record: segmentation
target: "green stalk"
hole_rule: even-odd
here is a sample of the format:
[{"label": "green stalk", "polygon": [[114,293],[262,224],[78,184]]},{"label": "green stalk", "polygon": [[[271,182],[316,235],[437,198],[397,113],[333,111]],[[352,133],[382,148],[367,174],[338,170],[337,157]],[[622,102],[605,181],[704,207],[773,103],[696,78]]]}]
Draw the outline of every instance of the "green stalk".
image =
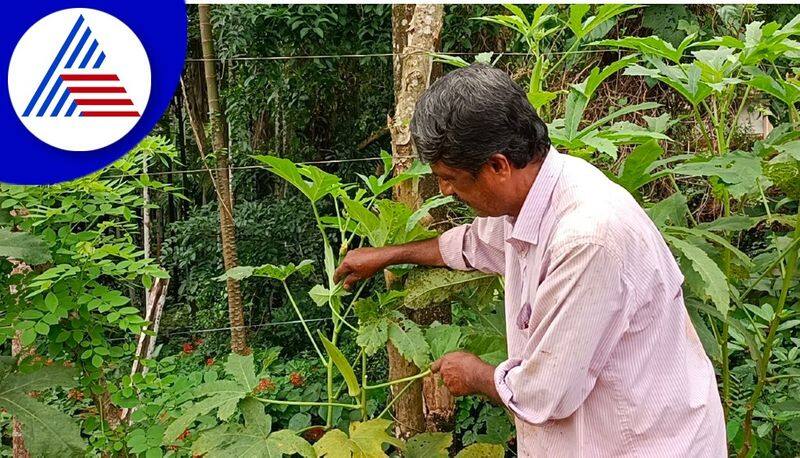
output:
[{"label": "green stalk", "polygon": [[[749,94],[750,90],[750,86],[747,86],[745,90],[744,94],[735,115],[734,120],[737,122],[748,99]],[[730,145],[735,130],[731,129],[729,133],[726,141],[726,145]]]},{"label": "green stalk", "polygon": [[[782,278],[782,285],[778,301],[773,313],[773,317],[769,325],[767,336],[757,370],[757,384],[746,406],[745,420],[743,425],[744,437],[744,442],[738,456],[743,458],[748,455],[751,447],[752,433],[752,422],[754,410],[767,382],[767,376],[768,366],[778,327],[781,323],[781,314],[786,303],[789,288],[797,270],[798,249],[793,249],[788,253],[786,271]],[[795,230],[795,239],[800,241],[800,209],[797,215],[797,224]]]},{"label": "green stalk", "polygon": [[358,405],[342,403],[315,402],[307,401],[299,401],[277,400],[264,398],[260,398],[256,397],[255,399],[263,403],[268,404],[286,405],[299,406],[313,406],[311,407],[328,406],[329,408],[336,407],[340,407],[350,409],[357,409],[361,406]]},{"label": "green stalk", "polygon": [[[723,391],[722,398],[724,417],[727,420],[729,413],[731,401],[730,396],[730,368],[728,343],[729,335],[729,324],[726,316],[722,326],[720,340],[721,340],[722,374]],[[725,250],[723,254],[723,271],[727,281],[730,273],[730,251]],[[730,216],[730,196],[726,188],[723,196],[724,216]],[[722,233],[726,241],[729,239],[727,231]]]},{"label": "green stalk", "polygon": [[361,383],[362,387],[360,399],[361,411],[362,416],[361,420],[363,421],[367,419],[367,399],[366,395],[367,379],[367,356],[364,350],[362,348],[361,355],[362,374],[362,379]]},{"label": "green stalk", "polygon": [[393,405],[405,392],[414,382],[413,381],[407,383],[392,399],[381,412],[376,418],[382,418],[390,410]]},{"label": "green stalk", "polygon": [[286,283],[283,281],[282,283],[289,299],[307,335],[311,341],[316,351],[319,358],[323,365],[328,365],[328,361],[324,356],[317,344],[309,328]]},{"label": "green stalk", "polygon": [[701,117],[697,106],[693,105],[693,114],[697,123],[700,126],[701,132],[707,145],[709,151],[713,148],[713,144],[711,141],[709,133]]},{"label": "green stalk", "polygon": [[367,386],[365,383],[363,386],[363,390],[372,390],[387,387],[405,382],[409,382],[418,379],[423,378],[431,374],[431,370],[429,369],[425,371],[418,374],[403,378],[394,380],[379,384],[375,385]]}]

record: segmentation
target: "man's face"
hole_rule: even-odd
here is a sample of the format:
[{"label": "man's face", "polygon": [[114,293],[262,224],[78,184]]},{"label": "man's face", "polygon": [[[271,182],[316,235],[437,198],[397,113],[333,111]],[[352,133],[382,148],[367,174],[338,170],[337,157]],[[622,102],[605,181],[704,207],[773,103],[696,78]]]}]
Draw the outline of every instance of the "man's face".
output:
[{"label": "man's face", "polygon": [[476,176],[466,170],[451,167],[439,162],[431,164],[431,168],[438,181],[441,193],[446,196],[454,196],[474,209],[479,216],[502,216],[508,214],[507,201],[505,194],[506,170],[498,170],[496,165],[491,161],[482,167]]}]

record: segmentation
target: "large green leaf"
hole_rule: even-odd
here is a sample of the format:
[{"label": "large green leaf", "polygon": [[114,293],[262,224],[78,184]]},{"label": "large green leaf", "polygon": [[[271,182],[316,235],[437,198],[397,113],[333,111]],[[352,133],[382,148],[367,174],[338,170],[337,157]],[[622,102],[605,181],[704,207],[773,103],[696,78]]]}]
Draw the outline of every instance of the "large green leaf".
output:
[{"label": "large green leaf", "polygon": [[309,260],[303,260],[297,266],[293,263],[278,266],[270,264],[266,264],[259,266],[238,266],[230,269],[224,274],[214,279],[223,282],[229,278],[239,281],[251,277],[257,277],[270,278],[282,281],[295,274],[306,276],[313,270],[313,261]]},{"label": "large green leaf", "polygon": [[355,445],[356,450],[365,458],[382,457],[386,456],[383,450],[383,443],[390,444],[402,449],[403,445],[402,441],[390,435],[387,430],[391,425],[391,421],[382,419],[374,419],[364,422],[351,422],[349,430],[350,435],[350,439]]},{"label": "large green leaf", "polygon": [[323,171],[316,167],[312,166],[295,164],[290,160],[273,156],[254,156],[255,159],[267,165],[267,169],[271,172],[279,176],[294,186],[304,194],[313,204],[324,197],[341,189],[340,179],[336,176]]},{"label": "large green leaf", "polygon": [[352,367],[342,352],[329,340],[320,332],[318,332],[320,338],[330,358],[336,366],[339,371],[342,375],[347,385],[349,395],[355,397],[360,393],[361,389]]},{"label": "large green leaf", "polygon": [[356,341],[358,345],[362,347],[367,355],[371,356],[381,349],[384,348],[388,340],[388,321],[384,319],[376,319],[360,324],[358,334]]},{"label": "large green leaf", "polygon": [[324,435],[314,446],[318,458],[380,458],[389,456],[383,451],[383,444],[389,444],[402,449],[403,445],[402,441],[391,436],[386,431],[392,423],[388,420],[375,419],[364,422],[351,422],[349,428],[349,434],[335,428]]},{"label": "large green leaf", "polygon": [[239,386],[243,387],[246,391],[251,392],[257,386],[256,373],[253,354],[244,355],[240,355],[236,353],[231,353],[228,358],[225,364],[225,372],[232,377]]},{"label": "large green leaf", "polygon": [[489,285],[496,279],[496,275],[475,271],[458,271],[441,268],[420,268],[410,271],[406,285],[407,293],[404,304],[407,308],[418,309],[440,304],[445,301],[453,299],[456,295],[468,288],[479,287]]},{"label": "large green leaf", "polygon": [[[218,415],[222,421],[229,419],[233,412],[229,406],[234,406],[249,393],[245,388],[235,383],[219,384],[212,382],[204,386],[205,392],[203,392],[211,395],[200,401],[195,403],[186,409],[183,414],[173,421],[166,429],[163,442],[166,446],[171,443],[188,428],[190,427],[199,416],[207,414],[215,410],[219,410]],[[209,389],[210,384],[213,389]]]},{"label": "large green leaf", "polygon": [[757,186],[759,178],[763,179],[763,173],[760,159],[753,155],[739,151],[735,151],[722,156],[716,156],[709,159],[685,162],[674,167],[671,171],[675,174],[687,176],[718,177],[726,186],[732,197],[740,198],[747,194],[757,192]]},{"label": "large green leaf", "polygon": [[409,320],[405,319],[400,324],[394,322],[389,325],[388,332],[389,339],[403,357],[412,362],[420,368],[427,367],[430,363],[430,348],[421,330],[416,324]]},{"label": "large green leaf", "polygon": [[445,458],[449,457],[448,450],[453,441],[452,434],[440,432],[426,432],[411,437],[405,444],[406,447],[403,456],[406,458]]},{"label": "large green leaf", "polygon": [[631,193],[635,192],[641,187],[653,180],[653,176],[649,171],[650,166],[663,154],[663,150],[660,146],[657,141],[651,141],[636,147],[626,158],[620,171],[615,181]]},{"label": "large green leaf", "polygon": [[686,216],[689,212],[686,196],[680,192],[676,192],[669,197],[657,203],[646,209],[646,211],[657,227],[662,228],[668,225],[677,226],[686,226]]},{"label": "large green leaf", "polygon": [[27,394],[31,391],[36,391],[56,387],[67,387],[74,386],[77,372],[73,369],[55,365],[43,367],[33,373],[9,372],[14,369],[12,365],[4,364],[4,369],[0,375],[5,377],[0,382],[0,407],[6,410],[20,422],[26,447],[32,456],[83,456],[86,444],[81,436],[80,427],[71,417],[62,412],[33,399]]},{"label": "large green leaf", "polygon": [[460,327],[456,325],[442,324],[436,322],[425,330],[425,338],[429,345],[432,359],[435,360],[440,358],[447,353],[460,349],[463,335]]},{"label": "large green leaf", "polygon": [[455,458],[503,458],[505,455],[505,451],[502,445],[483,443],[477,443],[469,446],[464,449],[457,454]]},{"label": "large green leaf", "polygon": [[728,283],[725,275],[719,267],[703,250],[692,244],[682,239],[672,236],[664,234],[665,240],[683,256],[691,262],[692,267],[701,277],[705,283],[704,288],[706,296],[711,299],[719,312],[724,315],[727,315],[730,303],[730,292]]},{"label": "large green leaf", "polygon": [[229,458],[234,457],[259,458],[276,458],[298,454],[303,457],[314,458],[316,454],[313,447],[293,431],[287,430],[272,432],[272,418],[265,413],[263,404],[251,398],[247,398],[240,403],[245,419],[245,426],[239,424],[225,425],[203,432],[193,446],[192,453],[209,457]]},{"label": "large green leaf", "polygon": [[319,458],[350,458],[356,455],[358,450],[345,432],[337,429],[333,429],[326,433],[319,441],[314,444],[314,448]]},{"label": "large green leaf", "polygon": [[8,229],[4,228],[0,228],[0,258],[11,258],[20,260],[30,265],[40,265],[52,261],[52,258],[45,242],[38,237],[24,232],[12,232]]}]

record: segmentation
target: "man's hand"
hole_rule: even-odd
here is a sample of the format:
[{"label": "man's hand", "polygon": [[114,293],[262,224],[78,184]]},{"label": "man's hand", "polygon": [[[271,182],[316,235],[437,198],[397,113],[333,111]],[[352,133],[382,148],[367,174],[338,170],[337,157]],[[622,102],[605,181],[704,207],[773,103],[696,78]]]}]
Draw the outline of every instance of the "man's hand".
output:
[{"label": "man's hand", "polygon": [[334,274],[334,281],[337,283],[344,279],[344,288],[349,291],[356,282],[368,279],[392,263],[391,258],[387,252],[392,247],[378,248],[365,247],[352,250],[348,252],[340,265],[336,270]]},{"label": "man's hand", "polygon": [[494,367],[484,362],[474,354],[466,352],[454,352],[445,355],[431,365],[432,372],[440,375],[449,391],[455,396],[462,396],[474,394],[483,394],[498,402],[499,398],[494,383]]}]

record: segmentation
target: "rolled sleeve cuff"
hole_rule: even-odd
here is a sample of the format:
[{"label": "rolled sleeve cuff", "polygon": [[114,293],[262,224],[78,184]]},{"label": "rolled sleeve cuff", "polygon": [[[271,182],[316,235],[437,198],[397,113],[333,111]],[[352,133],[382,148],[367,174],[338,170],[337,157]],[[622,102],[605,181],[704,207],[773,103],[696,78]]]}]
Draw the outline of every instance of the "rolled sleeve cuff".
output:
[{"label": "rolled sleeve cuff", "polygon": [[458,270],[471,270],[464,260],[463,251],[463,246],[465,233],[468,227],[464,225],[450,229],[439,236],[439,248],[443,260],[448,267]]},{"label": "rolled sleeve cuff", "polygon": [[521,366],[522,360],[517,358],[513,358],[505,361],[496,367],[494,374],[494,383],[501,400],[518,418],[527,423],[534,425],[541,425],[549,419],[540,415],[536,415],[535,412],[527,412],[514,403],[513,398],[513,393],[507,382],[507,378],[511,372]]},{"label": "rolled sleeve cuff", "polygon": [[522,361],[521,359],[508,359],[496,367],[494,374],[494,382],[498,393],[502,401],[505,405],[509,405],[513,396],[513,394],[506,382],[506,376],[510,370],[521,365]]}]

